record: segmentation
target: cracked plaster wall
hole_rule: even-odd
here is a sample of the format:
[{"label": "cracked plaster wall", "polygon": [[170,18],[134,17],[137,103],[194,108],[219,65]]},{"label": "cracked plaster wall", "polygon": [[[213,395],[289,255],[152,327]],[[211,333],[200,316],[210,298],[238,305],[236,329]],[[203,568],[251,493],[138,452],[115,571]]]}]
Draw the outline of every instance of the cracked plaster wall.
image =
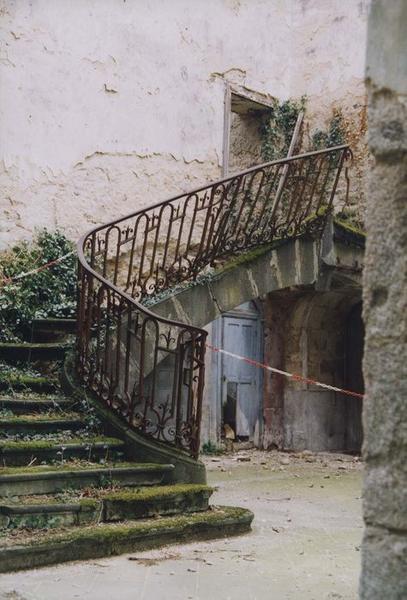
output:
[{"label": "cracked plaster wall", "polygon": [[31,235],[36,226],[62,227],[73,240],[92,226],[220,176],[222,159],[224,80],[281,100],[306,93],[310,96],[311,115],[316,123],[325,120],[334,102],[363,103],[363,56],[366,2],[331,0],[328,20],[325,0],[245,0],[208,0],[204,2],[149,0],[142,2],[115,0],[73,2],[66,0],[0,0],[0,173],[1,197],[0,248]]}]

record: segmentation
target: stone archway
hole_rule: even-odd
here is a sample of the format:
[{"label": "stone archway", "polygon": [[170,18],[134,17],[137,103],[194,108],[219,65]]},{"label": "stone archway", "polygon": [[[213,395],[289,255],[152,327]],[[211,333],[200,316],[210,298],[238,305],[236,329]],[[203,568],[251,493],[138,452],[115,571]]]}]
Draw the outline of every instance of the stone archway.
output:
[{"label": "stone archway", "polygon": [[[358,392],[363,385],[360,348],[363,347],[363,328],[360,315],[361,295],[360,287],[345,286],[322,292],[311,290],[293,290],[269,294],[266,302],[265,315],[266,326],[265,355],[266,362],[278,368],[341,388],[356,387]],[[265,378],[264,417],[265,422],[263,444],[265,448],[273,447],[296,450],[307,449],[315,451],[348,451],[359,452],[361,444],[361,403],[356,399],[306,383],[295,382],[281,376],[267,374]]]}]

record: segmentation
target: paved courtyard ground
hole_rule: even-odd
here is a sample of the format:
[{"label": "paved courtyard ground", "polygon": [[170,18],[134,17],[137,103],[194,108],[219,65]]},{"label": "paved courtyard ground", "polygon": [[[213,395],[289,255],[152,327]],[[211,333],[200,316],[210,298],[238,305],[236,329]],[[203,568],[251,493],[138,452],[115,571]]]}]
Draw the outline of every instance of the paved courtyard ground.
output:
[{"label": "paved courtyard ground", "polygon": [[361,503],[361,464],[357,459],[345,455],[268,453],[248,450],[225,457],[206,457],[209,483],[219,487],[212,500],[213,504],[232,504],[250,508],[255,514],[252,534],[204,543],[193,543],[108,559],[99,559],[0,576],[0,600],[171,600],[356,600],[360,563],[360,547],[362,532]]}]

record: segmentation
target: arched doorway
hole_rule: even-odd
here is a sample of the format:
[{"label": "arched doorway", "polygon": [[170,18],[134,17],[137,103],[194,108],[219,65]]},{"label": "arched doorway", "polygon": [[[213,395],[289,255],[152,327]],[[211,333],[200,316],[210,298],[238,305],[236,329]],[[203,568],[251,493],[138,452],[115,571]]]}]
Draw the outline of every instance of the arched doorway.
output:
[{"label": "arched doorway", "polygon": [[[270,340],[278,340],[274,344],[269,341],[266,345],[265,361],[286,371],[336,387],[363,393],[362,354],[364,333],[361,315],[361,287],[350,287],[319,292],[312,290],[293,290],[269,294],[267,301],[265,327]],[[265,396],[263,401],[265,420],[263,442],[265,448],[273,447],[296,450],[360,452],[362,440],[362,425],[361,421],[362,403],[360,399],[317,386],[311,382],[293,380],[279,375],[267,374],[265,380]]]}]

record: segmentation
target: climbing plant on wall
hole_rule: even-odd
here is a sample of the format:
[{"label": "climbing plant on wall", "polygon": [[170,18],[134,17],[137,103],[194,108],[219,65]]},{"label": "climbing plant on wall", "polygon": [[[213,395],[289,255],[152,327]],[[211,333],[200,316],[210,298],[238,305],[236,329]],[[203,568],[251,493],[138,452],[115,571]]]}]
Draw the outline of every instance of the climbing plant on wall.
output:
[{"label": "climbing plant on wall", "polygon": [[[262,147],[261,151],[264,161],[270,161],[286,157],[299,113],[306,110],[306,106],[307,98],[304,96],[297,100],[290,99],[280,103],[275,99],[273,106],[265,118],[261,129]],[[334,109],[332,116],[326,128],[319,128],[312,133],[307,143],[303,144],[303,152],[310,151],[341,145],[345,143],[345,128],[343,116],[340,109]]]},{"label": "climbing plant on wall", "polygon": [[340,109],[334,109],[332,118],[330,120],[327,129],[318,129],[312,134],[311,141],[311,150],[317,150],[325,148],[337,146],[345,143],[345,127],[342,113]]},{"label": "climbing plant on wall", "polygon": [[273,106],[266,116],[261,129],[262,145],[261,153],[264,161],[270,161],[285,157],[288,151],[299,112],[305,110],[306,98],[302,97],[299,101],[290,99],[280,103],[275,99]]}]

